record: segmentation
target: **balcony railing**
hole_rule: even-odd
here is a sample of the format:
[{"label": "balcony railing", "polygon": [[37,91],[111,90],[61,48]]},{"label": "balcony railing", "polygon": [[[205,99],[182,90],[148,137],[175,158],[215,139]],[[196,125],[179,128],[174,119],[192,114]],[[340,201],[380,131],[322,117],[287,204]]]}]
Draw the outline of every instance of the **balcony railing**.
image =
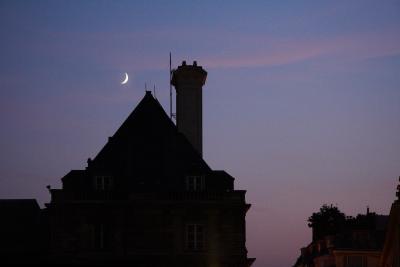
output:
[{"label": "balcony railing", "polygon": [[87,201],[126,202],[227,202],[245,202],[245,195],[246,191],[240,190],[225,192],[209,192],[205,191],[201,192],[157,192],[135,193],[131,193],[127,195],[117,194],[119,193],[111,191],[89,192],[72,192],[59,189],[51,189],[51,203],[76,202]]}]

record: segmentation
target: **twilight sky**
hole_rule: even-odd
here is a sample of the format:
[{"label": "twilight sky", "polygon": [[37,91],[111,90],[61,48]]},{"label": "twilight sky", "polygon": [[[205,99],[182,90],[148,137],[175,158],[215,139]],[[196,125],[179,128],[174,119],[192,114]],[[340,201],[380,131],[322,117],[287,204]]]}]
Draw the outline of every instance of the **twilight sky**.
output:
[{"label": "twilight sky", "polygon": [[[60,178],[71,169],[85,168],[87,157],[94,157],[144,95],[144,83],[157,88],[157,98],[168,111],[168,53],[172,51],[175,68],[183,60],[197,60],[209,73],[203,93],[204,125],[204,157],[213,169],[225,169],[236,178],[236,188],[248,190],[247,201],[253,204],[247,216],[247,245],[250,257],[258,257],[254,266],[280,267],[293,265],[301,247],[310,242],[311,234],[305,220],[324,203],[335,204],[348,215],[364,213],[368,204],[373,211],[386,215],[395,196],[395,189],[400,171],[400,1],[203,1],[10,1],[0,0],[0,198],[37,198],[41,205],[50,199],[45,186],[61,187]],[[128,86],[120,86],[125,71],[130,74]]]}]

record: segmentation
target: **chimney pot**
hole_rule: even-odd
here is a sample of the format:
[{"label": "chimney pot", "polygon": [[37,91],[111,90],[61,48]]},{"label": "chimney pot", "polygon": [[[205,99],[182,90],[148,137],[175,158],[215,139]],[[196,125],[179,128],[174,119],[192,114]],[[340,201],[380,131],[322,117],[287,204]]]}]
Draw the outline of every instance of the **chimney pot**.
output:
[{"label": "chimney pot", "polygon": [[197,66],[197,61],[193,61],[193,66]]},{"label": "chimney pot", "polygon": [[182,61],[182,66],[186,66],[186,61]]}]

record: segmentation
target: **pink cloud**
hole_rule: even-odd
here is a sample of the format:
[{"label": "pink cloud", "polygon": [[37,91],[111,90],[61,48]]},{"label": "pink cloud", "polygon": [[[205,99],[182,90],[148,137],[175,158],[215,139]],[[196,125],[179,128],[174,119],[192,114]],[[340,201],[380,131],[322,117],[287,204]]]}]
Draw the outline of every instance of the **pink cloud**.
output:
[{"label": "pink cloud", "polygon": [[329,39],[291,40],[274,40],[273,44],[263,49],[257,49],[226,55],[212,55],[203,60],[205,66],[212,68],[230,68],[251,67],[276,66],[290,64],[319,57],[352,60],[362,60],[371,58],[398,55],[400,54],[400,35],[389,32],[387,33],[375,33],[343,36]]},{"label": "pink cloud", "polygon": [[[311,39],[291,38],[279,38],[265,34],[247,34],[214,30],[179,29],[174,31],[156,29],[151,31],[141,32],[117,32],[102,32],[80,33],[63,32],[41,33],[42,38],[36,44],[36,49],[46,51],[55,57],[62,53],[67,53],[65,60],[76,60],[77,55],[83,63],[87,61],[96,62],[96,64],[133,71],[168,69],[168,51],[177,47],[190,47],[189,51],[178,51],[174,56],[180,60],[187,59],[185,53],[196,56],[200,63],[208,68],[230,68],[276,66],[289,64],[322,57],[327,58],[361,60],[370,58],[395,55],[400,54],[400,35],[397,29],[388,29],[384,32],[359,33],[332,37],[316,37]],[[198,44],[192,40],[199,40]]]}]

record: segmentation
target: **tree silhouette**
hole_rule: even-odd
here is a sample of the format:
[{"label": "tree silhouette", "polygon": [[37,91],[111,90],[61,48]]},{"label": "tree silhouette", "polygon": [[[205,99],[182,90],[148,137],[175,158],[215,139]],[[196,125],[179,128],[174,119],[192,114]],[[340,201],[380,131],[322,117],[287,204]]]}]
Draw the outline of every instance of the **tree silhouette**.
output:
[{"label": "tree silhouette", "polygon": [[346,220],[346,215],[339,210],[336,206],[324,204],[320,209],[319,212],[313,213],[308,219],[308,226],[313,229],[313,241],[320,239],[328,235],[333,235],[340,231],[344,227]]}]

